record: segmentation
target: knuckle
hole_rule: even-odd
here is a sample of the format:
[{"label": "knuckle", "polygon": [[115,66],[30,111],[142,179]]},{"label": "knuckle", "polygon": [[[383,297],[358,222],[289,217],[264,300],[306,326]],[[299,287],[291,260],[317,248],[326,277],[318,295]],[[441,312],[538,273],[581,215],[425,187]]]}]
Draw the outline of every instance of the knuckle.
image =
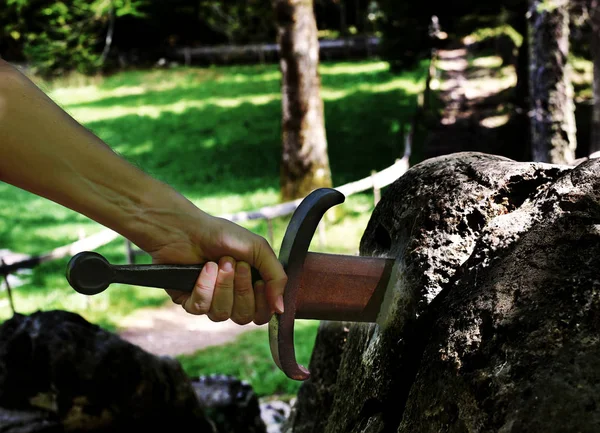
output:
[{"label": "knuckle", "polygon": [[207,313],[209,309],[207,309],[200,304],[196,303],[184,303],[180,305],[182,306],[182,308],[188,313],[194,315],[202,315]]},{"label": "knuckle", "polygon": [[232,315],[231,320],[235,323],[239,325],[245,325],[253,321],[253,316],[249,314],[236,314]]},{"label": "knuckle", "polygon": [[228,320],[230,317],[230,312],[225,310],[211,310],[209,314],[209,317],[212,321],[217,322],[222,322]]},{"label": "knuckle", "polygon": [[233,290],[233,285],[234,287],[233,281],[226,280],[224,281],[218,281],[215,285],[215,291],[217,291],[220,293],[227,292],[231,293]]},{"label": "knuckle", "polygon": [[210,305],[208,303],[204,302],[200,301],[202,302],[193,302],[192,305],[191,310],[195,313],[193,314],[201,315],[206,314],[208,313],[210,309]]},{"label": "knuckle", "polygon": [[239,296],[247,296],[253,294],[253,289],[251,285],[247,284],[236,284],[234,290],[235,290],[235,294]]},{"label": "knuckle", "polygon": [[264,254],[264,252],[268,250],[270,247],[265,238],[259,237],[255,245],[256,245],[255,249],[254,250],[253,258],[255,266],[259,268],[261,267]]},{"label": "knuckle", "polygon": [[195,291],[199,294],[203,296],[208,296],[212,297],[212,294],[214,290],[214,287],[201,280],[198,280],[195,285]]}]

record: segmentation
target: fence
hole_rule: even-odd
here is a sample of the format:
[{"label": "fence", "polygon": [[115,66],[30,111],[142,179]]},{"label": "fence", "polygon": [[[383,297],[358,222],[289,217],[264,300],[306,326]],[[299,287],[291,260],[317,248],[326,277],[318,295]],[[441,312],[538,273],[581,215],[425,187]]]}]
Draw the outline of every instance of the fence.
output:
[{"label": "fence", "polygon": [[[76,254],[82,251],[93,250],[105,245],[122,236],[109,228],[93,235],[54,249],[44,254],[29,256],[21,254],[11,254],[0,257],[0,275],[4,275],[8,287],[8,275],[22,269],[30,269],[43,263],[52,261]],[[381,189],[390,184],[407,171],[409,167],[409,155],[407,154],[402,158],[397,160],[394,164],[379,172],[372,173],[369,177],[337,187],[336,189],[341,192],[347,197],[373,188],[376,203],[379,199]],[[272,225],[272,219],[290,215],[295,211],[302,199],[292,201],[259,209],[254,211],[220,215],[220,217],[235,222],[241,222],[262,219],[266,220],[269,228],[268,240],[273,244]],[[139,250],[135,250],[129,241],[125,240],[126,251],[128,260],[132,264],[136,255],[143,252]]]},{"label": "fence", "polygon": [[[230,63],[242,61],[263,63],[276,60],[279,55],[279,44],[269,43],[263,44],[233,45],[194,47],[181,47],[170,51],[167,56],[178,61],[183,60],[186,65],[190,65],[194,63]],[[380,44],[380,39],[375,36],[358,36],[333,40],[319,40],[320,58],[326,60],[342,57],[347,58],[352,56],[369,57],[377,54]]]}]

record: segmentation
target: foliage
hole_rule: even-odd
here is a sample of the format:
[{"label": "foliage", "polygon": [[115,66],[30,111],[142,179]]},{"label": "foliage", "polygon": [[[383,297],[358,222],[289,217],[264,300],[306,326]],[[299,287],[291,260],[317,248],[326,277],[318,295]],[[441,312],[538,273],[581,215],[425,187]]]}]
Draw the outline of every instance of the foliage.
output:
[{"label": "foliage", "polygon": [[0,22],[8,23],[0,28],[0,38],[10,38],[13,42],[21,45],[24,58],[31,63],[36,72],[45,75],[58,75],[70,70],[76,70],[83,73],[93,72],[102,66],[102,48],[105,40],[100,36],[105,31],[111,17],[120,17],[130,15],[140,16],[139,9],[143,0],[12,0],[6,0],[6,7],[0,9]]},{"label": "foliage", "polygon": [[482,42],[488,39],[493,39],[497,38],[501,36],[508,36],[516,47],[520,47],[523,42],[523,36],[518,32],[510,25],[501,25],[503,26],[491,27],[484,27],[476,29],[471,35],[471,39],[475,42]]},{"label": "foliage", "polygon": [[237,43],[260,42],[267,40],[274,32],[274,20],[270,1],[256,0],[241,0],[225,2],[217,0],[200,0],[199,12],[205,22],[214,30],[224,35],[229,43]]},{"label": "foliage", "polygon": [[[177,357],[185,371],[190,377],[195,377],[214,374],[230,375],[249,382],[259,397],[277,395],[291,395],[296,394],[301,383],[287,378],[272,361],[266,329],[260,329],[242,334],[234,342],[216,347],[210,347],[199,351],[191,355],[183,355]],[[313,321],[297,320],[295,324],[295,342],[296,358],[301,365],[308,365],[314,345],[319,321]]]},{"label": "foliage", "polygon": [[[128,65],[144,66],[153,65],[161,58],[173,58],[173,49],[222,44],[275,43],[276,33],[271,2],[258,0],[131,0],[2,0],[0,8],[0,55],[8,61],[27,61],[43,73],[57,75],[69,70],[96,71],[101,67],[103,72],[110,72]],[[362,34],[375,32],[380,15],[376,0],[315,0],[314,5],[319,30],[329,36],[343,33]],[[106,52],[105,47],[111,47],[110,53]]]}]

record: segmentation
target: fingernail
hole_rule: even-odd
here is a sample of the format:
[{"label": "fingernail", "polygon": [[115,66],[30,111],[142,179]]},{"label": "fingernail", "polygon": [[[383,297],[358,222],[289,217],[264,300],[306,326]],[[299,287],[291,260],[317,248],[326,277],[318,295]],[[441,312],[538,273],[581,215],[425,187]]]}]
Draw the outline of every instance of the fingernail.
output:
[{"label": "fingernail", "polygon": [[217,264],[213,262],[207,262],[204,266],[206,273],[207,274],[213,276],[211,275],[216,275],[218,268]]},{"label": "fingernail", "polygon": [[283,297],[281,294],[276,300],[275,305],[276,309],[279,314],[283,314],[284,312],[284,304]]},{"label": "fingernail", "polygon": [[224,261],[224,262],[222,265],[222,270],[225,272],[229,272],[233,271],[233,264],[231,260],[228,259]]}]

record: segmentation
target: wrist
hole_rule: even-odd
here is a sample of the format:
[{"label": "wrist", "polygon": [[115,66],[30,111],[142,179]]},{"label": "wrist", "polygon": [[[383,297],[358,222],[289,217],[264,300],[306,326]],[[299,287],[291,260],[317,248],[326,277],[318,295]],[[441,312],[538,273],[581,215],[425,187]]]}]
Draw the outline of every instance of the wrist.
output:
[{"label": "wrist", "polygon": [[124,218],[124,224],[122,234],[143,250],[150,253],[158,250],[166,245],[184,242],[190,239],[189,228],[199,224],[199,219],[203,219],[206,215],[186,198],[167,185],[148,176],[147,182],[138,193],[130,214]]}]

